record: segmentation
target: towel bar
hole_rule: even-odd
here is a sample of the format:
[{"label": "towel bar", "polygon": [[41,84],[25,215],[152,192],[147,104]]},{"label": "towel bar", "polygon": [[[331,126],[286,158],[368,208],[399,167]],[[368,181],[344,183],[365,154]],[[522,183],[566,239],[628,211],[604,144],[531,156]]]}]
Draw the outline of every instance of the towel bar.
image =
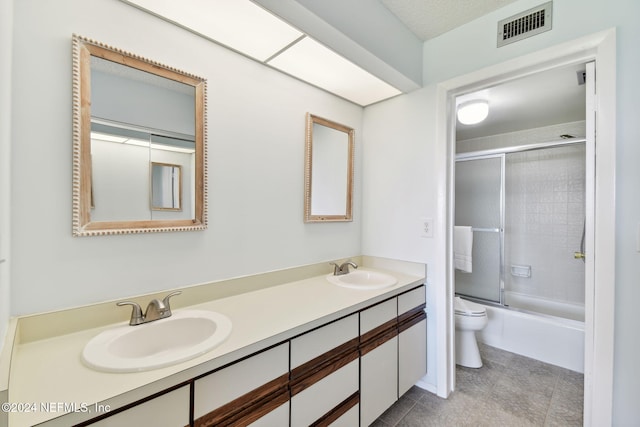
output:
[{"label": "towel bar", "polygon": [[472,227],[472,231],[475,232],[499,232],[502,230],[499,228],[478,228]]}]

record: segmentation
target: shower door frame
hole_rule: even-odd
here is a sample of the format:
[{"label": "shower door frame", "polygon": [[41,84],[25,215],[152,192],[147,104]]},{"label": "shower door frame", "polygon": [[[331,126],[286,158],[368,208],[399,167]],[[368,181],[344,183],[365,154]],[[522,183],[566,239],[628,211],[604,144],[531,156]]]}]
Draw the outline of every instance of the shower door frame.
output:
[{"label": "shower door frame", "polygon": [[[579,137],[570,139],[565,139],[558,141],[536,143],[493,149],[485,150],[481,150],[456,154],[455,162],[478,160],[494,158],[501,158],[500,220],[500,225],[497,230],[500,234],[499,240],[500,248],[500,283],[499,302],[495,302],[471,295],[461,294],[462,295],[486,304],[498,305],[506,307],[505,292],[506,273],[505,264],[505,235],[506,185],[506,154],[524,152],[567,146],[584,143],[586,147],[588,144],[587,138]],[[483,232],[490,232],[495,229],[480,229],[474,228],[474,232],[478,231]],[[454,293],[455,291],[455,280],[454,282]]]},{"label": "shower door frame", "polygon": [[494,301],[488,300],[471,295],[461,294],[478,300],[484,303],[497,304],[504,306],[505,302],[505,287],[504,264],[505,256],[504,249],[505,245],[504,238],[505,210],[505,183],[506,161],[506,154],[497,150],[488,150],[486,151],[460,154],[456,156],[455,163],[459,162],[500,158],[500,169],[499,224],[497,228],[480,228],[474,227],[471,223],[473,233],[480,232],[495,232],[499,233],[498,242],[499,240],[499,277],[498,284],[499,288],[498,301]]}]

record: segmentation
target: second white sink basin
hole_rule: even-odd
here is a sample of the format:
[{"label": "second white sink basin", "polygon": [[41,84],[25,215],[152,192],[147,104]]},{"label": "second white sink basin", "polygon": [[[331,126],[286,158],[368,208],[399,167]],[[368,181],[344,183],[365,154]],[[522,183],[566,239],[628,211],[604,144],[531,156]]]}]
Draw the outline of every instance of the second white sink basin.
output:
[{"label": "second white sink basin", "polygon": [[392,286],[397,283],[397,279],[390,275],[375,271],[358,269],[346,274],[337,276],[328,274],[327,279],[329,282],[339,286],[355,289],[366,290],[380,289]]},{"label": "second white sink basin", "polygon": [[230,335],[232,324],[229,318],[219,313],[201,310],[180,310],[173,313],[171,317],[136,326],[121,326],[104,331],[89,341],[82,352],[82,360],[88,367],[105,372],[137,372],[155,369],[171,365],[194,358],[211,350],[223,342]]}]

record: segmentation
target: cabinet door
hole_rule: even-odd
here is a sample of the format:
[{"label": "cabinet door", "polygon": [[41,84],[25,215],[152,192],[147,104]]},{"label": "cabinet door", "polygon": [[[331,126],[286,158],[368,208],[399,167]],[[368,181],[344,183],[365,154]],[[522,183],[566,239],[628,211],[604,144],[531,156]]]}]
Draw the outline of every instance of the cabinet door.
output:
[{"label": "cabinet door", "polygon": [[176,427],[183,427],[189,424],[189,409],[190,405],[189,392],[189,386],[185,386],[167,393],[129,409],[94,423],[90,426],[101,427],[143,426]]},{"label": "cabinet door", "polygon": [[398,385],[398,370],[397,368],[398,358],[397,345],[398,341],[397,336],[377,347],[361,357],[361,426],[368,426],[372,423],[388,408],[393,405],[398,398],[397,383]]},{"label": "cabinet door", "polygon": [[194,422],[195,426],[224,424],[230,419],[254,420],[251,413],[259,413],[260,417],[284,404],[288,399],[289,344],[285,343],[240,361],[195,381],[194,388]]},{"label": "cabinet door", "polygon": [[398,367],[399,371],[398,378],[398,395],[401,396],[405,393],[417,382],[426,375],[427,369],[427,332],[426,317],[421,320],[398,335],[398,349],[399,358]]},{"label": "cabinet door", "polygon": [[424,311],[426,298],[424,285],[398,296],[399,348],[398,346],[399,360],[398,364],[399,374],[398,392],[400,397],[407,392],[416,382],[426,374],[427,368],[427,332],[426,315]]},{"label": "cabinet door", "polygon": [[360,315],[360,324],[361,342],[360,346],[361,358],[361,389],[360,394],[361,426],[367,426],[374,422],[381,414],[398,399],[398,360],[397,299],[393,298],[362,311]]}]

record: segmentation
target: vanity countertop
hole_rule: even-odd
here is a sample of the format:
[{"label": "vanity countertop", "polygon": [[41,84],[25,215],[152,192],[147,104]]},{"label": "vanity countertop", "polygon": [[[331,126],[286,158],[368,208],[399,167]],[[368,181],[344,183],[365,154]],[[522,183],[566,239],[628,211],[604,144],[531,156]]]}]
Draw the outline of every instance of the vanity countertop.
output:
[{"label": "vanity countertop", "polygon": [[9,402],[14,405],[9,414],[9,427],[28,426],[50,420],[56,425],[68,425],[101,415],[96,404],[116,408],[176,385],[240,358],[288,339],[301,333],[398,294],[424,282],[424,277],[386,269],[399,280],[395,286],[376,290],[354,290],[333,285],[322,275],[190,306],[189,309],[212,310],[228,316],[234,325],[228,340],[206,354],[172,366],[139,373],[103,373],[88,368],[81,361],[81,353],[86,343],[97,334],[122,323],[104,326],[27,342],[15,341],[11,362],[9,388]]}]

